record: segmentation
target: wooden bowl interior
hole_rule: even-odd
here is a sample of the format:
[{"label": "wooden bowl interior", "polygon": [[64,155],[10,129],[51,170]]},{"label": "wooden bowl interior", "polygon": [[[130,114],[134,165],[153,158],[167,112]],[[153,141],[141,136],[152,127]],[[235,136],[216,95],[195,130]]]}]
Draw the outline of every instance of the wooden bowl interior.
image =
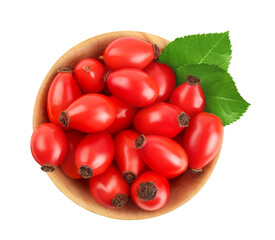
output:
[{"label": "wooden bowl interior", "polygon": [[[211,174],[218,159],[218,153],[214,160],[204,169],[203,173],[197,174],[192,174],[191,172],[187,171],[179,177],[170,181],[171,185],[171,194],[168,203],[162,208],[160,210],[149,212],[144,211],[136,207],[130,200],[126,207],[118,210],[116,209],[108,209],[96,203],[89,191],[87,180],[73,180],[66,176],[60,168],[58,168],[53,172],[48,174],[51,179],[60,190],[69,198],[80,206],[95,213],[108,217],[120,219],[143,219],[158,216],[169,212],[184,204],[194,196],[203,186]],[[151,43],[156,43],[162,51],[169,41],[155,35],[139,32],[114,32],[96,36],[81,43],[71,49],[66,53],[55,63],[46,76],[39,90],[35,104],[33,116],[33,128],[36,128],[40,124],[48,121],[46,109],[46,101],[48,89],[58,70],[64,67],[73,69],[76,63],[81,60],[88,57],[98,58],[103,52],[106,46],[113,40],[121,37],[130,36],[145,40]]]}]

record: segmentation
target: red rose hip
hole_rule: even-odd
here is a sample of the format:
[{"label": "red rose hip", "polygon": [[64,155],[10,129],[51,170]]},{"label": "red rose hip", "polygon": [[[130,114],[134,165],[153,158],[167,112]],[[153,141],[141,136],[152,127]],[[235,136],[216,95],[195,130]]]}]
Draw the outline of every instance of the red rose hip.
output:
[{"label": "red rose hip", "polygon": [[115,166],[111,165],[104,173],[98,176],[91,178],[89,182],[90,191],[95,201],[105,207],[110,208],[122,208],[127,204],[129,195],[129,184],[124,181],[121,177],[121,173],[119,171]]},{"label": "red rose hip", "polygon": [[176,80],[175,75],[173,71],[168,65],[156,62],[152,62],[143,70],[150,75],[157,82],[159,89],[159,94],[156,100],[156,102],[164,102],[168,100],[171,94],[174,89],[176,84]]},{"label": "red rose hip", "polygon": [[137,149],[135,147],[135,142],[136,138],[140,135],[135,131],[131,130],[127,130],[120,132],[115,138],[115,157],[116,163],[122,173],[122,176],[125,181],[130,183],[134,181],[142,171],[145,164],[143,160],[139,154]]},{"label": "red rose hip", "polygon": [[106,70],[102,63],[95,59],[91,58],[86,58],[77,63],[75,67],[74,68],[74,74],[75,78],[79,85],[81,89],[84,93],[95,93],[101,91],[104,87],[104,76],[106,72]]},{"label": "red rose hip", "polygon": [[75,163],[78,170],[82,177],[86,179],[103,173],[110,165],[114,157],[114,153],[115,149],[113,140],[110,134],[106,131],[104,132],[89,134],[82,139],[78,145],[75,152]]},{"label": "red rose hip", "polygon": [[31,138],[31,151],[34,158],[41,166],[41,169],[46,172],[51,172],[55,170],[55,168],[59,166],[65,157],[67,153],[68,149],[68,144],[67,139],[65,134],[59,126],[55,124],[51,123],[43,123],[38,126],[34,131]]},{"label": "red rose hip", "polygon": [[112,94],[116,96],[126,103],[136,107],[144,107],[149,105],[153,103],[157,97],[159,92],[158,86],[155,80],[146,73],[141,70],[137,69],[132,69],[128,68],[126,69],[122,69],[109,73],[106,80],[108,87],[112,93]]},{"label": "red rose hip", "polygon": [[189,168],[195,172],[201,172],[204,167],[213,160],[216,155],[220,149],[222,144],[223,134],[223,126],[222,122],[219,117],[213,114],[203,112],[198,114],[190,120],[188,128],[187,127],[183,136],[183,146],[188,156],[189,162]]},{"label": "red rose hip", "polygon": [[79,131],[88,133],[99,132],[104,130],[108,128],[114,122],[116,115],[116,110],[114,105],[110,99],[102,94],[91,93],[82,96],[73,102],[66,110],[61,113],[59,121],[65,127],[70,127]]},{"label": "red rose hip", "polygon": [[142,40],[130,37],[123,37],[125,38],[120,38],[113,41],[107,46],[105,50],[103,55],[105,64],[111,69],[114,70],[125,68],[133,68],[142,69],[146,67],[153,59],[158,58],[160,53],[159,48],[155,45]]},{"label": "red rose hip", "polygon": [[138,150],[140,155],[147,165],[151,169],[159,174],[168,178],[173,178],[178,176],[186,170],[188,166],[188,158],[184,149],[176,142],[169,138],[163,136],[153,135],[149,135],[145,137],[144,135],[140,135],[135,142],[135,146]]},{"label": "red rose hip", "polygon": [[152,211],[157,210],[163,207],[167,202],[169,198],[170,194],[170,186],[168,181],[165,177],[161,176],[156,173],[152,171],[148,171],[141,174],[137,179],[131,186],[131,190],[130,191],[133,202],[139,207],[144,210],[148,211]]},{"label": "red rose hip", "polygon": [[59,119],[61,112],[67,108],[71,103],[82,95],[81,91],[75,80],[73,76],[72,70],[64,68],[60,70],[54,79],[50,86],[47,97],[47,111],[49,119],[51,122],[59,125],[62,126],[59,121]]},{"label": "red rose hip", "polygon": [[109,98],[113,103],[115,105],[116,111],[116,116],[114,121],[110,127],[106,130],[112,134],[115,134],[129,127],[138,109],[125,103],[116,97],[114,96],[110,96]]},{"label": "red rose hip", "polygon": [[204,95],[202,89],[200,85],[200,79],[194,76],[192,76],[188,75],[186,78],[186,82],[178,86],[173,92],[169,100],[169,103],[173,104],[179,107],[180,108],[191,118],[197,114],[201,112],[203,112],[205,105],[205,100]]},{"label": "red rose hip", "polygon": [[77,168],[75,164],[75,151],[79,143],[83,138],[85,135],[84,133],[76,131],[73,130],[66,133],[67,138],[68,142],[68,151],[66,156],[62,162],[60,166],[64,173],[68,176],[73,179],[81,179],[82,177],[79,173]]},{"label": "red rose hip", "polygon": [[146,135],[160,135],[172,138],[182,131],[188,125],[189,121],[189,116],[183,112],[180,108],[171,104],[162,102],[160,103],[156,103],[148,107],[142,109],[136,114],[133,122],[136,129],[139,132]]}]

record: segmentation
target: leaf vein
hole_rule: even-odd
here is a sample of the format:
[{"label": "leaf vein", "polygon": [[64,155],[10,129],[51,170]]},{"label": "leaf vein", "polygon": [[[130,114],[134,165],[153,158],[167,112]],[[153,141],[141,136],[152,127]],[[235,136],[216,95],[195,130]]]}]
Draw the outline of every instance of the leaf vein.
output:
[{"label": "leaf vein", "polygon": [[231,101],[235,101],[244,103],[244,100],[234,99],[236,98],[230,98],[218,96],[214,96],[203,94],[207,97],[218,98],[219,99],[227,101],[230,100]]},{"label": "leaf vein", "polygon": [[219,43],[226,35],[225,33],[220,39],[207,53],[199,62],[198,64],[202,63],[202,62],[212,51]]}]

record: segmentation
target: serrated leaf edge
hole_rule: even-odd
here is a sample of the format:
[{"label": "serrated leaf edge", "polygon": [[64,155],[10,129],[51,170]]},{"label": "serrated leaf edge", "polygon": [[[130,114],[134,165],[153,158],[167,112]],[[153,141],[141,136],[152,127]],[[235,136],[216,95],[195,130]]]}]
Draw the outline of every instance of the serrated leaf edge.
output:
[{"label": "serrated leaf edge", "polygon": [[[229,47],[230,45],[229,51],[230,55],[229,58],[229,62],[226,71],[227,71],[230,65],[232,57],[232,46],[230,37],[229,32],[229,30],[224,32],[218,33],[210,33],[196,34],[192,34],[181,37],[178,37],[176,38],[165,47],[160,56],[158,61],[161,62],[163,62],[159,60],[161,60],[162,56],[166,54],[166,50],[167,52],[171,46],[170,44],[172,44],[182,39],[187,38],[199,36],[204,36],[217,34],[221,35],[225,35],[219,40],[220,42],[222,38],[223,40],[223,37],[228,36],[229,40]],[[199,63],[195,65],[204,64],[209,64],[207,63]],[[216,66],[220,68],[219,66],[211,64],[208,65]],[[173,70],[176,71],[180,66]],[[218,42],[217,44],[214,46],[217,46]],[[189,64],[184,64],[187,65]]]}]

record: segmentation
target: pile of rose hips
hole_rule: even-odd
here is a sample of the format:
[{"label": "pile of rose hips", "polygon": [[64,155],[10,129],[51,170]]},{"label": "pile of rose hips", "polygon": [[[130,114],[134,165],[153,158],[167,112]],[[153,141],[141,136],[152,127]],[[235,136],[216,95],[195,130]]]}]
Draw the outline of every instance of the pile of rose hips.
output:
[{"label": "pile of rose hips", "polygon": [[187,76],[186,82],[175,88],[176,81],[174,73],[169,66],[154,61],[159,56],[159,50],[157,46],[135,38],[126,37],[112,41],[106,48],[103,55],[104,62],[91,58],[84,59],[77,63],[73,70],[65,69],[60,70],[54,79],[48,91],[47,104],[47,110],[50,123],[43,123],[34,130],[31,140],[31,150],[34,158],[41,165],[41,169],[47,172],[54,171],[56,167],[60,166],[64,173],[74,179],[89,179],[90,192],[95,200],[101,205],[111,208],[120,208],[126,205],[130,194],[134,203],[142,209],[150,211],[163,207],[168,200],[170,193],[169,179],[177,177],[186,171],[188,167],[194,172],[199,172],[215,157],[221,146],[223,135],[223,126],[221,120],[215,115],[203,112],[205,104],[204,94],[200,85],[200,79],[194,76]]}]

